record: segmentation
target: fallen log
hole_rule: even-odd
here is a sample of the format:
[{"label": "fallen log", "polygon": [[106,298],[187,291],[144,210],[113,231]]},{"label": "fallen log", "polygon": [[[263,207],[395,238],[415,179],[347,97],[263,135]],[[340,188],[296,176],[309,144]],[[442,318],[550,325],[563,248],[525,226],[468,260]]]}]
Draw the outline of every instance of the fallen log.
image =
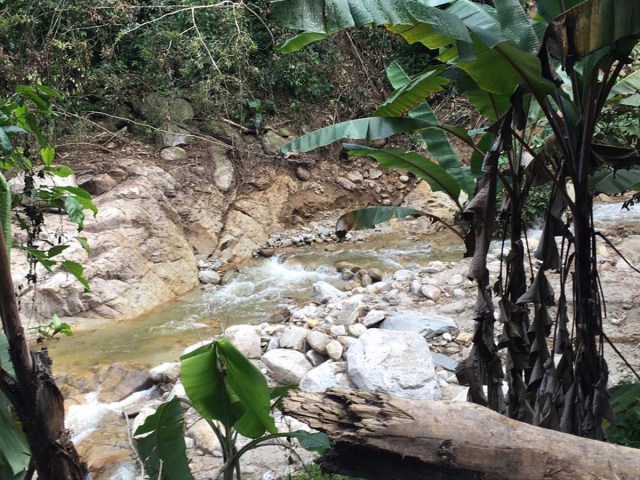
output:
[{"label": "fallen log", "polygon": [[582,438],[525,424],[500,415],[482,406],[464,402],[420,401],[394,398],[373,392],[334,389],[322,394],[292,391],[283,402],[283,411],[319,430],[324,431],[334,443],[330,451],[318,461],[326,471],[376,480],[451,480],[455,479],[510,480],[634,480],[640,478],[640,450]]}]

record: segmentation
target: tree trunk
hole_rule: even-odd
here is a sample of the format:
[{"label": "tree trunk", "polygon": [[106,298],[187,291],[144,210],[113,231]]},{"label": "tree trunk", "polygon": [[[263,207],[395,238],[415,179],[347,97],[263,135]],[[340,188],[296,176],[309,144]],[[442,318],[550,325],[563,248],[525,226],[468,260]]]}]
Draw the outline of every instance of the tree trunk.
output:
[{"label": "tree trunk", "polygon": [[479,405],[464,402],[422,401],[393,398],[372,392],[335,389],[322,394],[291,391],[283,403],[283,411],[307,423],[312,427],[326,432],[334,444],[330,452],[319,460],[322,467],[332,472],[358,476],[373,480],[470,479],[495,480],[556,480],[637,479],[640,471],[640,450],[609,444],[536,427],[510,419]]},{"label": "tree trunk", "polygon": [[29,349],[19,315],[10,267],[1,226],[0,227],[0,313],[3,329],[8,339],[10,356],[15,372],[15,380],[4,370],[0,368],[0,389],[9,399],[15,408],[27,438],[31,451],[32,459],[40,480],[81,480],[87,477],[87,467],[81,462],[64,426],[64,407],[63,398],[51,374],[49,357],[45,352],[32,353]]}]

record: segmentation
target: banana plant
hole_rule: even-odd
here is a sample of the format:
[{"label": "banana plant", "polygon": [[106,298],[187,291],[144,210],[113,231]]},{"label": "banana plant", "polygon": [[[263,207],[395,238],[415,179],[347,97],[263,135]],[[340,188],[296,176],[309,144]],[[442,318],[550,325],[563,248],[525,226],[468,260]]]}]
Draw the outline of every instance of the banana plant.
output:
[{"label": "banana plant", "polygon": [[[271,412],[291,386],[269,389],[264,375],[224,337],[181,357],[181,380],[186,392],[187,399],[175,398],[164,403],[135,431],[136,447],[152,478],[172,480],[188,480],[193,478],[189,468],[184,439],[184,419],[183,406],[194,408],[213,430],[222,448],[223,464],[211,477],[229,480],[241,478],[240,460],[245,453],[277,438],[296,438],[302,447],[314,451],[322,451],[328,449],[328,438],[323,433],[311,433],[304,431],[278,432]],[[239,449],[237,444],[239,434],[251,440]]]},{"label": "banana plant", "polygon": [[[430,125],[409,123],[408,133],[437,129],[464,138],[463,134],[417,113],[428,95],[442,90],[445,85],[453,84],[492,125],[480,142],[472,142],[475,158],[470,159],[472,171],[481,172],[473,197],[463,209],[476,240],[469,275],[477,281],[476,328],[473,350],[458,372],[460,381],[470,385],[470,399],[534,424],[594,438],[603,438],[602,420],[610,417],[606,389],[608,373],[601,349],[607,338],[602,326],[603,300],[600,293],[595,246],[598,237],[592,222],[593,195],[602,192],[616,193],[638,187],[638,151],[594,142],[595,125],[607,100],[633,97],[634,75],[622,84],[617,81],[640,35],[640,4],[632,0],[566,0],[537,0],[538,15],[529,19],[518,0],[494,0],[494,8],[465,0],[437,1],[346,0],[338,6],[327,0],[275,0],[271,15],[284,26],[304,31],[283,45],[287,52],[347,28],[365,25],[381,26],[409,41],[439,50],[438,64],[426,65],[423,72],[398,85],[391,97],[368,119],[355,120],[363,124],[374,120],[387,126],[386,132],[400,133],[401,121],[424,121]],[[531,187],[545,182],[553,184],[542,239],[534,255],[543,262],[537,269],[526,262],[526,227],[521,220],[521,209]],[[510,253],[496,285],[490,285],[486,261],[496,210],[497,184],[504,186],[510,226],[509,241]],[[353,136],[348,121],[301,137],[306,149]],[[535,125],[540,123],[534,112],[540,112],[545,127],[552,132],[540,148],[530,142]],[[495,313],[491,294],[500,295],[499,316],[503,329],[498,345],[494,340]],[[400,162],[386,159],[397,152],[372,153],[367,147],[350,151],[385,159],[390,166],[400,167]],[[558,301],[545,275],[550,270],[558,270],[561,280]],[[424,174],[430,184],[455,196],[444,179]],[[415,168],[414,153],[404,154],[404,169]],[[451,177],[459,172],[455,164],[443,168]],[[505,399],[502,390],[505,368],[509,391]],[[507,349],[506,366],[502,364],[497,350]],[[575,199],[568,194],[567,183],[574,184]],[[550,305],[557,305],[555,319],[548,313]],[[563,238],[562,249],[556,247],[556,237]],[[299,147],[296,139],[285,150]],[[367,134],[355,138],[372,139]],[[573,286],[566,282],[573,275]]]}]

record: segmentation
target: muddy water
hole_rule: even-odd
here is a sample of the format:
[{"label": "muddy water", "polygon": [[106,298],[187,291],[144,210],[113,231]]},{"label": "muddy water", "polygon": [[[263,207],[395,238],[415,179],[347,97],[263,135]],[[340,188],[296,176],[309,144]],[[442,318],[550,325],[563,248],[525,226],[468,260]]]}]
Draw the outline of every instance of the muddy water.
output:
[{"label": "muddy water", "polygon": [[257,323],[268,320],[279,304],[288,304],[307,300],[312,284],[321,280],[339,287],[344,286],[335,267],[338,262],[347,261],[365,268],[378,268],[387,275],[398,269],[420,267],[432,260],[456,260],[461,258],[463,251],[461,241],[447,232],[428,236],[407,238],[399,234],[378,235],[363,241],[334,244],[315,244],[307,247],[280,251],[278,256],[267,259],[255,260],[244,266],[233,281],[212,291],[197,290],[136,320],[117,323],[105,321],[84,323],[77,328],[74,336],[51,343],[50,351],[56,373],[85,370],[95,366],[109,364],[120,361],[133,361],[156,365],[166,361],[175,361],[186,346],[210,337],[220,331],[221,326],[242,323]]}]

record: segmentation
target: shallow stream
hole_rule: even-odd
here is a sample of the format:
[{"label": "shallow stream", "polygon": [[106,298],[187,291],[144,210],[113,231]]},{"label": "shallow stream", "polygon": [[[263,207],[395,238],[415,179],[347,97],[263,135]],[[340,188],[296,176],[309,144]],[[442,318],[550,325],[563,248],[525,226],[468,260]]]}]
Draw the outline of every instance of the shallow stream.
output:
[{"label": "shallow stream", "polygon": [[434,235],[406,238],[406,234],[379,234],[362,241],[333,244],[314,244],[307,247],[281,250],[278,255],[267,259],[256,259],[245,265],[231,282],[213,290],[196,290],[137,319],[123,322],[89,321],[76,328],[74,336],[54,342],[49,346],[55,373],[85,370],[97,366],[126,361],[156,365],[166,361],[176,361],[185,347],[218,333],[221,327],[241,323],[258,323],[268,320],[278,306],[306,301],[315,282],[322,280],[339,287],[344,284],[335,268],[336,263],[343,261],[354,263],[364,268],[378,268],[386,275],[402,268],[418,268],[433,260],[455,261],[461,258],[464,250],[460,240],[446,231]]}]

